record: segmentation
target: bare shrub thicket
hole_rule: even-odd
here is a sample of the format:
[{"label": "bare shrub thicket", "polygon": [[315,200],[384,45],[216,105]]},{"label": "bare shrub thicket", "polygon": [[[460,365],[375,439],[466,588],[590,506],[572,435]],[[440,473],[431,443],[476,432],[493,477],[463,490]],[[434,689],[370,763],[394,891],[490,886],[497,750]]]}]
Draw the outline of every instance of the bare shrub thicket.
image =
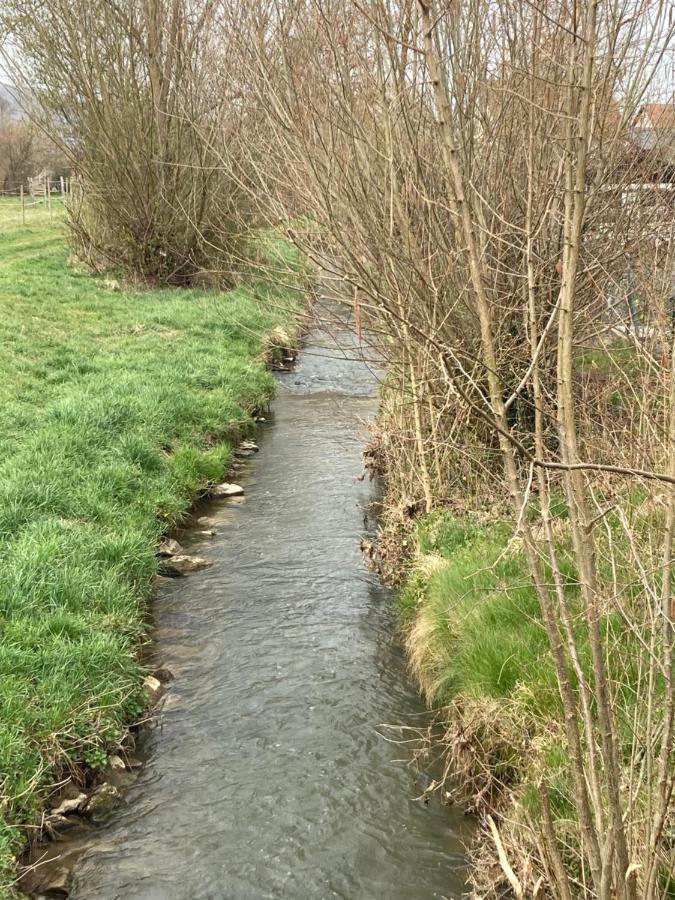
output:
[{"label": "bare shrub thicket", "polygon": [[[672,35],[667,5],[656,0],[591,0],[587,3],[471,0],[450,3],[292,1],[238,3],[227,25],[239,37],[240,68],[249,74],[248,164],[243,180],[279,221],[294,216],[293,237],[312,256],[329,259],[359,308],[384,334],[391,369],[384,410],[395,430],[379,450],[408,512],[458,497],[469,505],[504,501],[536,591],[559,692],[560,722],[529,749],[538,794],[525,804],[516,787],[503,793],[501,835],[485,809],[488,839],[499,848],[499,879],[484,883],[481,867],[473,875],[481,892],[507,886],[518,895],[653,898],[665,895],[672,866],[673,638],[671,579],[675,469],[675,397],[672,376],[673,195],[659,193],[653,159],[636,148],[629,129]],[[551,512],[561,501],[567,513],[562,521]],[[640,327],[627,329],[638,306]]]},{"label": "bare shrub thicket", "polygon": [[0,31],[7,35],[6,65],[31,101],[31,116],[58,141],[69,157],[80,182],[70,213],[70,224],[82,256],[95,267],[118,266],[147,281],[186,285],[211,274],[217,282],[230,267],[228,259],[240,210],[234,186],[217,160],[214,147],[220,148],[228,127],[227,104],[230,99],[227,68],[220,56],[216,65],[213,35],[218,6],[213,0],[124,0],[120,3],[89,0],[7,0],[0,15]]},{"label": "bare shrub thicket", "polygon": [[10,104],[0,97],[0,192],[18,192],[22,184],[26,187],[28,178],[36,175],[41,171],[47,169],[54,178],[70,173],[64,156],[47,136],[29,119],[18,117]]},{"label": "bare shrub thicket", "polygon": [[33,166],[35,155],[36,132],[33,128],[25,122],[17,122],[7,117],[3,117],[0,109],[0,191],[9,191],[16,185],[26,182],[27,178],[35,174]]}]

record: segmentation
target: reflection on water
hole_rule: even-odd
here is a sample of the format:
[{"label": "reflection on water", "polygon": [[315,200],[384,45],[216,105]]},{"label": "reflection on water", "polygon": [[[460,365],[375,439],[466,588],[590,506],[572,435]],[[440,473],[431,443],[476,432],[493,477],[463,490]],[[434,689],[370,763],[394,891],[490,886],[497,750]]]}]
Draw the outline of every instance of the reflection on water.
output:
[{"label": "reflection on water", "polygon": [[400,761],[403,751],[378,733],[380,723],[416,722],[423,711],[393,636],[391,598],[361,561],[359,542],[370,523],[371,483],[358,480],[365,424],[375,412],[375,379],[369,365],[343,359],[324,332],[315,333],[294,372],[280,376],[279,396],[259,436],[260,452],[246,469],[246,502],[209,507],[218,534],[213,540],[187,540],[189,548],[215,561],[213,567],[162,587],[156,603],[156,655],[175,675],[161,727],[144,738],[151,757],[120,806],[89,841],[77,867],[72,895],[80,900],[183,900],[187,898],[319,900],[323,898],[407,900],[460,896],[463,887],[462,818],[433,800],[428,806],[413,799],[420,791],[413,772]]}]

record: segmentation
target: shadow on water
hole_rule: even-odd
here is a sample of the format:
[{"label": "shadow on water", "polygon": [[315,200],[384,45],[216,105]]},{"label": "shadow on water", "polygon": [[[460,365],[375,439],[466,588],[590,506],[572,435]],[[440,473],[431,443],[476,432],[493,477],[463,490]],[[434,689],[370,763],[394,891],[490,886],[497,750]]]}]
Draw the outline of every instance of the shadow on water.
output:
[{"label": "shadow on water", "polygon": [[371,366],[352,358],[354,339],[345,333],[336,346],[327,332],[313,332],[294,372],[280,375],[278,396],[259,436],[260,453],[241,471],[245,502],[212,504],[206,512],[217,535],[208,541],[188,532],[183,539],[189,549],[214,561],[212,567],[161,587],[155,603],[155,658],[175,674],[159,728],[146,733],[143,748],[150,757],[111,816],[93,832],[63,846],[66,853],[77,853],[71,896],[80,900],[226,900],[345,898],[349,900],[418,900],[459,897],[463,891],[465,819],[434,800],[427,805],[413,799],[421,792],[413,771],[400,760],[405,751],[381,737],[380,723],[416,723],[424,713],[394,636],[391,595],[365,567],[358,547],[365,530],[373,530],[373,484],[359,479],[366,424],[375,412],[376,379]]}]

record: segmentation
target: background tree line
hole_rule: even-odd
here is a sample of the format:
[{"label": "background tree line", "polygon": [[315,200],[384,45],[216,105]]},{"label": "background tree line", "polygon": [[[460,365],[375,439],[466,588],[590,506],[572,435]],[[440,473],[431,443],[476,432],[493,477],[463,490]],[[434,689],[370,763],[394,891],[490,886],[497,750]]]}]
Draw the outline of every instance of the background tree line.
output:
[{"label": "background tree line", "polygon": [[43,170],[49,170],[55,178],[68,173],[68,164],[66,159],[54,144],[30,119],[17,115],[14,105],[9,99],[0,94],[0,191],[10,192],[17,191],[22,184],[26,186],[29,177],[33,177]]}]

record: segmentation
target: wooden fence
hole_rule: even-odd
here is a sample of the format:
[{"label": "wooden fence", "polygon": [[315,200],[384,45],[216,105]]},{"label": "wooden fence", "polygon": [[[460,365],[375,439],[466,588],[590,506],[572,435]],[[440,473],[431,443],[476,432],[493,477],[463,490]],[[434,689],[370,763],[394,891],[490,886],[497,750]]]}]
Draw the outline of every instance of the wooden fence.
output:
[{"label": "wooden fence", "polygon": [[63,209],[77,197],[81,196],[82,186],[78,179],[69,177],[49,178],[40,176],[28,179],[27,183],[7,184],[0,191],[0,228],[3,223],[12,224],[20,223],[24,225],[45,221],[45,217],[50,220],[62,213]]}]

